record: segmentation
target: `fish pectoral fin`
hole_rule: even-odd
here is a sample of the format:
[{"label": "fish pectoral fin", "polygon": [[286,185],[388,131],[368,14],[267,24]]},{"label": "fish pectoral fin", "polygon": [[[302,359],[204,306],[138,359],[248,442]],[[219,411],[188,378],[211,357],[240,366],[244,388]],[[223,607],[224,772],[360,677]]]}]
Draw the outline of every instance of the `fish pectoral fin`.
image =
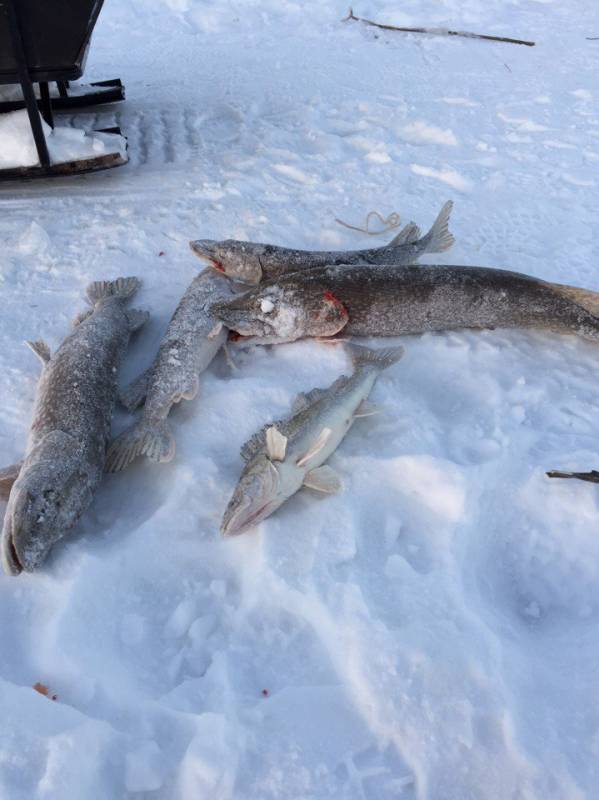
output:
[{"label": "fish pectoral fin", "polygon": [[332,433],[330,428],[325,427],[320,434],[312,447],[296,462],[297,466],[302,466],[308,462],[312,457],[322,450],[328,441]]},{"label": "fish pectoral fin", "polygon": [[281,434],[275,426],[271,426],[265,431],[266,445],[268,456],[273,460],[284,461],[286,453],[288,438]]},{"label": "fish pectoral fin", "polygon": [[304,479],[303,485],[308,488],[327,494],[334,494],[342,489],[342,483],[339,477],[331,467],[325,465],[312,470],[307,473]]},{"label": "fish pectoral fin", "polygon": [[382,413],[382,408],[372,403],[367,400],[363,400],[358,407],[354,413],[354,417],[357,418],[366,417]]},{"label": "fish pectoral fin", "polygon": [[48,363],[51,359],[51,352],[49,347],[45,341],[41,340],[34,341],[26,341],[27,346],[35,353],[42,362],[44,364]]},{"label": "fish pectoral fin", "polygon": [[22,465],[22,461],[0,469],[0,499],[7,499],[14,483],[18,476]]},{"label": "fish pectoral fin", "polygon": [[149,318],[149,312],[137,309],[127,309],[125,312],[130,332],[134,332],[138,330],[146,323]]},{"label": "fish pectoral fin", "polygon": [[552,478],[575,479],[595,483],[599,483],[599,471],[593,470],[586,472],[566,472],[554,470],[546,472],[548,477]]},{"label": "fish pectoral fin", "polygon": [[148,393],[149,385],[154,365],[153,364],[134,380],[124,388],[118,391],[118,398],[120,403],[129,411],[133,411],[145,402]]},{"label": "fish pectoral fin", "polygon": [[207,339],[212,339],[219,335],[224,326],[223,322],[218,321],[214,326],[207,335]]}]

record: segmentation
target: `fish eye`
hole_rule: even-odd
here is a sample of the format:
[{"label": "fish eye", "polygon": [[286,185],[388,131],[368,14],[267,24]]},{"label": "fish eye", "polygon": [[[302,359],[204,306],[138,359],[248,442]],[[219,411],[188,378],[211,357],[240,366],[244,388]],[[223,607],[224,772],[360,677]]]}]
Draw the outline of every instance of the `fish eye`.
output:
[{"label": "fish eye", "polygon": [[260,305],[261,311],[265,314],[269,314],[273,312],[275,308],[274,302],[269,297],[265,297],[260,301]]}]

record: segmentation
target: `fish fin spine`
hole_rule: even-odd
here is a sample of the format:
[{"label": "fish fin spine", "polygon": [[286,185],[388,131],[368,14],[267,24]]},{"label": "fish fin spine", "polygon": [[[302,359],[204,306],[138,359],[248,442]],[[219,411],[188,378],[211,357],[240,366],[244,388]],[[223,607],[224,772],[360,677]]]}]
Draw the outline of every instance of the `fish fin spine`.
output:
[{"label": "fish fin spine", "polygon": [[404,348],[400,346],[393,348],[389,348],[373,349],[351,343],[345,345],[349,350],[350,355],[355,368],[370,365],[376,366],[380,369],[385,369],[400,360],[404,354]]},{"label": "fish fin spine", "polygon": [[86,296],[91,305],[94,305],[101,300],[110,297],[117,297],[126,300],[132,297],[141,286],[141,282],[139,278],[135,277],[120,277],[112,281],[97,281],[90,284],[86,290]]},{"label": "fish fin spine", "polygon": [[327,465],[323,465],[308,472],[304,477],[303,486],[327,494],[334,494],[342,489],[343,485],[340,479],[333,469]]},{"label": "fish fin spine", "polygon": [[51,352],[49,347],[45,341],[41,340],[37,340],[35,341],[26,341],[27,346],[31,349],[34,354],[40,359],[43,364],[47,364],[51,359]]},{"label": "fish fin spine", "polygon": [[143,455],[155,462],[168,462],[174,458],[176,447],[175,440],[166,419],[156,422],[143,420],[132,426],[115,438],[108,448],[105,465],[105,472],[117,472],[122,470],[138,457]]},{"label": "fish fin spine", "polygon": [[390,241],[386,247],[395,247],[403,245],[416,243],[421,235],[421,231],[418,225],[413,222],[410,222]]},{"label": "fish fin spine", "polygon": [[266,429],[265,436],[268,456],[273,460],[284,461],[286,454],[288,440],[275,426],[271,426]]},{"label": "fish fin spine", "polygon": [[312,446],[307,450],[305,454],[298,459],[296,463],[297,466],[304,466],[307,462],[324,448],[332,434],[332,430],[326,426],[320,434]]},{"label": "fish fin spine", "polygon": [[430,230],[420,241],[423,248],[423,253],[437,253],[446,251],[454,244],[455,239],[448,229],[449,219],[453,205],[453,201],[449,201],[444,204]]},{"label": "fish fin spine", "polygon": [[354,413],[354,418],[359,418],[371,416],[382,413],[382,409],[378,406],[372,403],[367,400],[363,400],[358,407]]}]

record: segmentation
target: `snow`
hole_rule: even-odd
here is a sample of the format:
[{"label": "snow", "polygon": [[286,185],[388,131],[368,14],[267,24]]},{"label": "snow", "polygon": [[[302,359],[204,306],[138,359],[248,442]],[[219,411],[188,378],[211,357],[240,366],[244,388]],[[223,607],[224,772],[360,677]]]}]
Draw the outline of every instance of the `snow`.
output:
[{"label": "snow", "polygon": [[[97,157],[117,153],[124,156],[126,152],[126,140],[117,134],[96,133],[88,135],[84,130],[57,125],[53,130],[42,118],[42,124],[52,164]],[[0,169],[35,166],[40,163],[26,110],[19,110],[0,115]]]},{"label": "snow", "polygon": [[[223,541],[217,528],[241,470],[239,446],[264,423],[288,413],[296,393],[327,385],[350,366],[343,349],[310,342],[234,351],[236,370],[219,357],[203,377],[198,398],[177,406],[171,417],[178,450],[172,464],[137,463],[124,473],[107,477],[87,515],[37,574],[0,578],[0,797],[12,800],[119,799],[349,800],[580,799],[596,796],[599,716],[595,702],[599,653],[599,511],[596,485],[545,478],[546,468],[596,468],[599,380],[595,345],[570,337],[500,330],[403,337],[404,359],[381,375],[370,398],[384,413],[358,420],[330,462],[346,488],[332,498],[301,491],[253,533]],[[246,238],[298,247],[368,247],[374,240],[334,223],[397,210],[426,230],[447,198],[456,201],[451,226],[458,242],[438,261],[501,267],[598,290],[599,43],[585,40],[599,30],[599,9],[585,1],[449,0],[366,0],[354,13],[380,22],[474,31],[537,40],[537,47],[392,33],[341,20],[348,12],[344,2],[296,0],[109,0],[104,6],[90,51],[85,81],[121,76],[128,87],[125,104],[68,116],[67,124],[85,130],[119,124],[129,139],[130,165],[103,174],[1,186],[0,281],[4,300],[0,329],[0,434],[5,463],[17,461],[25,443],[39,366],[21,340],[44,338],[55,348],[84,304],[83,290],[89,281],[137,273],[146,283],[135,304],[152,312],[152,320],[133,342],[121,377],[124,384],[148,364],[179,298],[201,265],[188,248],[190,238]],[[49,687],[55,702],[31,689],[38,681]],[[119,410],[115,432],[131,421]]]}]

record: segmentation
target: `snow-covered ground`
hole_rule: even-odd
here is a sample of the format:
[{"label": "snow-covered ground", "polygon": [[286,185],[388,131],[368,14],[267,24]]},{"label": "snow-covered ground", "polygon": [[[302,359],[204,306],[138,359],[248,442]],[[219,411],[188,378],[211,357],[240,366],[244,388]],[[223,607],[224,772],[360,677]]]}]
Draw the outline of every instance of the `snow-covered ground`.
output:
[{"label": "snow-covered ground", "polygon": [[[239,447],[265,421],[287,413],[295,393],[328,384],[350,366],[342,350],[312,342],[236,352],[236,372],[220,357],[202,379],[200,396],[172,413],[178,456],[168,465],[140,464],[106,479],[91,510],[38,574],[0,578],[0,799],[5,800],[323,800],[467,800],[573,800],[597,797],[599,742],[599,487],[545,478],[546,468],[599,468],[599,382],[597,346],[571,337],[496,330],[404,338],[405,358],[381,376],[371,398],[385,413],[358,421],[330,462],[343,478],[346,491],[328,499],[301,492],[251,534],[221,540],[217,526],[241,470]],[[105,174],[0,187],[0,370],[2,462],[15,462],[24,447],[39,368],[21,340],[44,337],[54,348],[67,333],[89,280],[136,274],[146,282],[136,304],[152,311],[152,321],[133,343],[122,376],[124,382],[149,362],[178,299],[200,266],[186,244],[193,238],[246,238],[314,248],[368,246],[373,240],[335,224],[335,216],[358,225],[372,208],[428,225],[448,197],[456,202],[451,226],[458,244],[439,261],[509,268],[599,291],[599,41],[599,7],[587,0],[366,0],[353,8],[357,15],[401,25],[428,25],[537,40],[536,48],[453,38],[410,36],[343,22],[346,0],[107,0],[94,37],[85,79],[124,78],[127,103],[63,120],[86,129],[120,124],[129,137],[131,164]],[[38,681],[58,697],[54,702],[30,688]],[[129,420],[118,411],[116,430]]]}]

